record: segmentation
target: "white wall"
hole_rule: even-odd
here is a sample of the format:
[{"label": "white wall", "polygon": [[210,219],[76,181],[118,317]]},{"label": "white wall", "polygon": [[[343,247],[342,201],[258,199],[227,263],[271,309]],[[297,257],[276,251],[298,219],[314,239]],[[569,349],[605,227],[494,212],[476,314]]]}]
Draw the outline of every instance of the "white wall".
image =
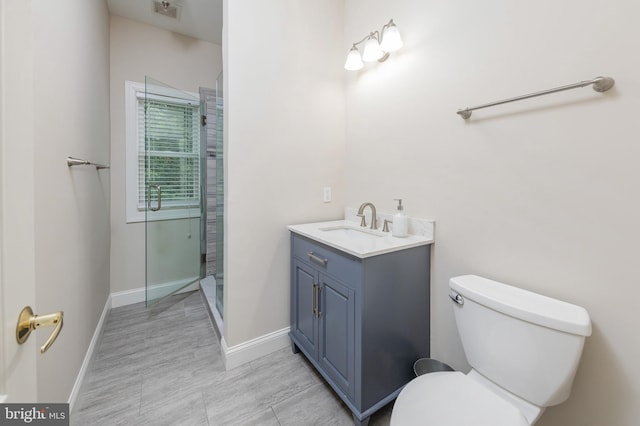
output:
[{"label": "white wall", "polygon": [[[47,328],[36,331],[25,346],[18,349],[19,357],[35,357],[35,384],[26,400],[66,403],[108,295],[109,287],[109,171],[97,172],[94,168],[84,167],[69,169],[65,163],[68,155],[104,162],[109,162],[108,55],[108,13],[104,2],[86,2],[79,0],[64,0],[56,3],[29,1],[27,6],[13,7],[2,10],[20,12],[2,19],[11,19],[11,28],[23,27],[22,39],[10,38],[3,40],[3,59],[20,60],[7,65],[10,72],[3,74],[3,88],[12,88],[3,94],[3,120],[9,129],[3,136],[3,170],[4,221],[6,261],[14,267],[23,267],[23,271],[14,271],[5,283],[13,287],[24,286],[24,304],[31,304],[38,315],[64,310],[65,325],[54,345],[43,356],[35,351],[53,331]],[[8,363],[9,375],[32,377],[29,372],[23,372],[17,358]],[[15,321],[18,313],[13,304],[5,313]],[[21,51],[20,56],[4,56],[15,52],[17,46]],[[15,189],[21,189],[21,196],[13,199]],[[24,281],[16,279],[16,273],[23,275]],[[17,99],[15,90],[22,90]],[[12,31],[5,35],[20,34]]]},{"label": "white wall", "polygon": [[[125,80],[145,83],[145,75],[180,90],[198,93],[199,86],[214,88],[216,77],[222,69],[221,46],[184,36],[117,16],[111,16],[110,31],[111,50],[110,54],[111,144],[111,226],[112,234],[111,257],[111,291],[115,292],[142,288],[145,284],[145,223],[126,223],[125,202]],[[173,244],[184,244],[183,254],[195,243],[199,252],[197,232],[189,239],[186,232],[173,231],[180,235],[173,240]],[[185,265],[190,264],[175,258],[176,264],[164,263],[168,271],[178,272],[178,264]],[[188,229],[190,224],[186,221],[170,221],[179,228]],[[187,276],[171,276],[162,274],[168,280],[177,280]],[[191,275],[191,271],[186,271],[186,275]]]},{"label": "white wall", "polygon": [[[639,3],[622,0],[610,1],[605,7],[593,0],[525,3],[490,0],[482,2],[346,0],[343,57],[352,43],[393,18],[401,30],[406,46],[386,62],[347,76],[347,118],[346,205],[355,206],[368,199],[381,209],[392,210],[392,198],[403,197],[407,214],[436,220],[436,232],[432,268],[432,355],[460,369],[468,369],[458,337],[447,294],[448,278],[460,274],[478,274],[584,306],[593,318],[593,336],[588,337],[570,400],[547,411],[538,425],[634,425],[640,417],[640,364],[639,323],[634,319],[640,294],[640,280],[637,274],[640,206],[639,125],[636,115],[640,107],[640,60],[637,53]],[[454,113],[458,109],[588,79],[601,75],[614,76],[617,85],[604,95],[585,88],[478,111],[466,122]]]},{"label": "white wall", "polygon": [[[108,14],[104,2],[86,2],[79,0],[68,0],[56,3],[38,2],[34,9],[34,90],[33,111],[35,131],[35,181],[36,219],[35,223],[37,304],[39,314],[65,310],[65,327],[50,355],[38,358],[38,401],[66,401],[109,293],[109,257],[110,237],[109,226],[109,170],[98,171],[90,167],[68,169],[65,158],[70,155],[105,163],[109,163],[109,141]],[[38,332],[38,343],[43,344],[49,333]]]},{"label": "white wall", "polygon": [[[339,0],[304,2],[289,0],[264,1],[248,0],[224,2],[225,142],[225,266],[224,335],[227,345],[232,346],[289,326],[289,241],[285,225],[341,217],[344,206],[343,178],[344,168],[344,108],[343,77],[341,61],[343,2]],[[325,185],[333,188],[334,202],[327,204],[322,203],[322,189]]]}]

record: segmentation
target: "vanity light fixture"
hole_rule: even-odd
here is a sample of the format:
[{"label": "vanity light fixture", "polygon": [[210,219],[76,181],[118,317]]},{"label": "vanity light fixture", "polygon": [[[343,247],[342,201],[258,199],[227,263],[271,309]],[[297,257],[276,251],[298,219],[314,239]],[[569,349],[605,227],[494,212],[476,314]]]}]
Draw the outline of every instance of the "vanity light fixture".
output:
[{"label": "vanity light fixture", "polygon": [[[364,65],[363,61],[368,62],[372,62],[376,61],[383,62],[389,57],[390,53],[399,50],[403,45],[399,31],[392,19],[383,26],[380,32],[376,31],[372,32],[359,41],[354,43],[347,56],[344,68],[351,71],[362,69]],[[363,55],[361,56],[357,46],[364,43]]]}]

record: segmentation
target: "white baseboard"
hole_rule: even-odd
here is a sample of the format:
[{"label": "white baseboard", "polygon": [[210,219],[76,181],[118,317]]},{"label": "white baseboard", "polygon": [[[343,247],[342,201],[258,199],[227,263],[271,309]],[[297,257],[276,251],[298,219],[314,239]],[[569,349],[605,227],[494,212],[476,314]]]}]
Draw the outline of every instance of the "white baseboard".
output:
[{"label": "white baseboard", "polygon": [[[143,302],[145,301],[145,295],[146,291],[145,287],[139,287],[139,288],[111,293],[112,308]],[[199,286],[199,279],[195,276],[193,279],[183,280],[184,284],[194,281],[192,284],[176,293],[180,293],[198,290]],[[172,282],[160,285],[157,287],[161,290],[167,287],[179,287],[181,282]]]},{"label": "white baseboard", "polygon": [[97,347],[102,335],[106,319],[111,309],[112,303],[112,298],[110,294],[106,302],[98,322],[84,359],[72,389],[68,400],[69,406],[69,412],[73,411],[82,384],[88,369],[94,357]]},{"label": "white baseboard", "polygon": [[141,288],[111,293],[111,298],[112,308],[114,308],[128,305],[143,302],[145,301],[145,288],[143,287]]},{"label": "white baseboard", "polygon": [[226,370],[229,370],[274,352],[290,345],[290,340],[288,334],[291,328],[287,327],[282,329],[259,337],[231,347],[228,347],[224,338],[221,339],[221,348]]}]

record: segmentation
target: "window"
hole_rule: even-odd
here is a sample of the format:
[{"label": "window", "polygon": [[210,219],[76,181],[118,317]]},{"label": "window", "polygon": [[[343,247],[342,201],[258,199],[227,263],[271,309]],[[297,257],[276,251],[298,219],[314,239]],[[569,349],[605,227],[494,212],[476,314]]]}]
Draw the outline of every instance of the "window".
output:
[{"label": "window", "polygon": [[153,93],[146,91],[144,84],[126,81],[127,181],[127,222],[145,221],[145,212],[148,207],[154,207],[158,204],[156,186],[161,188],[161,210],[153,214],[154,220],[174,219],[199,216],[201,191],[200,164],[200,105],[197,97],[189,98],[189,94],[177,96],[177,91],[169,92],[157,90]]}]

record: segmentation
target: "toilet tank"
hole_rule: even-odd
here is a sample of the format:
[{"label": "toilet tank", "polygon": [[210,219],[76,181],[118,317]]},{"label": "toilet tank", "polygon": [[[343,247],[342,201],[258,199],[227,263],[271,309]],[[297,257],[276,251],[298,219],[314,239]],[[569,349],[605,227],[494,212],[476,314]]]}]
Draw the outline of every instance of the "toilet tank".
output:
[{"label": "toilet tank", "polygon": [[581,307],[474,275],[466,275],[450,278],[451,300],[458,299],[453,305],[457,326],[467,359],[472,368],[496,384],[516,395],[538,406],[545,407],[560,404],[569,397],[573,381],[581,356],[585,337],[591,335],[591,322],[587,311]]}]

